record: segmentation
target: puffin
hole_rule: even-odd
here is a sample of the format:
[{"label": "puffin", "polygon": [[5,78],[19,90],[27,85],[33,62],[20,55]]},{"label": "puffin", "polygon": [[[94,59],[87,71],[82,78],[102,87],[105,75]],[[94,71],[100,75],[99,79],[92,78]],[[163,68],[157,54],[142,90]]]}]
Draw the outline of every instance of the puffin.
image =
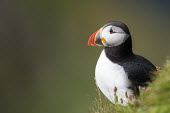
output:
[{"label": "puffin", "polygon": [[98,30],[91,35],[88,41],[88,46],[104,46],[104,48],[101,53],[96,65],[95,72],[95,77],[96,85],[107,98],[109,100],[113,103],[115,104],[119,104],[125,106],[129,104],[130,103],[134,103],[137,98],[140,94],[140,89],[145,89],[148,85],[148,83],[153,81],[155,76],[155,71],[157,71],[156,66],[153,65],[150,61],[143,57],[135,54],[134,53],[132,49],[132,40],[131,35],[129,29],[126,24],[123,23],[118,21],[111,21],[106,24]]}]

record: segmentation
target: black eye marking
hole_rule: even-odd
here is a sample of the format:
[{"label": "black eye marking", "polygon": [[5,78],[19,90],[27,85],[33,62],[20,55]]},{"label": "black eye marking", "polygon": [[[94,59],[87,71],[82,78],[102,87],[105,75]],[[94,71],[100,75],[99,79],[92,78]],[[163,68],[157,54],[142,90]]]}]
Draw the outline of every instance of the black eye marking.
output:
[{"label": "black eye marking", "polygon": [[112,29],[112,28],[111,26],[109,33],[110,31],[110,34],[115,33]]}]

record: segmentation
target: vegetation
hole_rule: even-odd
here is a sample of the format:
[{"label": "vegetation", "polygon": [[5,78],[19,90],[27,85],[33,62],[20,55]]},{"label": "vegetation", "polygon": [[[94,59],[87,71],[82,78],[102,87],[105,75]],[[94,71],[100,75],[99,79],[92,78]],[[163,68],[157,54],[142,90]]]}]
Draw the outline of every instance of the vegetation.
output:
[{"label": "vegetation", "polygon": [[170,60],[167,60],[166,64],[163,66],[162,70],[161,70],[158,72],[156,80],[154,82],[150,83],[150,85],[145,91],[141,91],[140,98],[133,104],[134,105],[130,104],[127,106],[116,105],[109,102],[100,92],[97,88],[98,96],[94,101],[90,107],[89,110],[90,113],[169,113],[170,111]]}]

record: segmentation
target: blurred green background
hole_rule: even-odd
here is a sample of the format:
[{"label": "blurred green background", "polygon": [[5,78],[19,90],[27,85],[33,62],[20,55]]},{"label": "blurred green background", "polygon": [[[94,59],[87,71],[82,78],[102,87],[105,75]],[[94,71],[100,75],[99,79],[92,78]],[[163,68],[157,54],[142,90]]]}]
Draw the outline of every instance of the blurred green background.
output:
[{"label": "blurred green background", "polygon": [[167,56],[170,55],[170,39],[169,35],[170,31],[170,12],[170,2],[167,0],[130,0],[94,0],[43,0],[1,0],[0,3],[0,107],[0,113],[87,113],[89,105],[91,104],[94,99],[96,94],[94,81],[93,79],[95,66],[100,53],[103,47],[88,47],[87,42],[90,35],[109,21],[115,20],[125,22],[130,29],[133,40],[133,48],[134,52],[147,58],[155,64],[160,66],[164,63]]}]

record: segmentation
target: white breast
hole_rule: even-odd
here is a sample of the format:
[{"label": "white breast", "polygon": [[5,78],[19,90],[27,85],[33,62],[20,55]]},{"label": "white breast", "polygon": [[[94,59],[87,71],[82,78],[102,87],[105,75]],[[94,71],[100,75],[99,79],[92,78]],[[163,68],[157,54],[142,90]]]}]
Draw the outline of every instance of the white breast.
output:
[{"label": "white breast", "polygon": [[[126,93],[129,97],[132,93],[132,90],[128,89],[129,86],[131,86],[131,84],[125,72],[125,71],[122,66],[119,65],[110,61],[106,56],[104,50],[103,50],[98,60],[96,67],[95,74],[96,82],[99,88],[102,92],[111,102],[115,103],[114,90],[115,86],[117,89],[116,95],[118,96],[118,104],[121,104],[126,105],[129,101],[129,100],[126,95]],[[121,100],[121,98],[123,100],[123,104]]]}]

